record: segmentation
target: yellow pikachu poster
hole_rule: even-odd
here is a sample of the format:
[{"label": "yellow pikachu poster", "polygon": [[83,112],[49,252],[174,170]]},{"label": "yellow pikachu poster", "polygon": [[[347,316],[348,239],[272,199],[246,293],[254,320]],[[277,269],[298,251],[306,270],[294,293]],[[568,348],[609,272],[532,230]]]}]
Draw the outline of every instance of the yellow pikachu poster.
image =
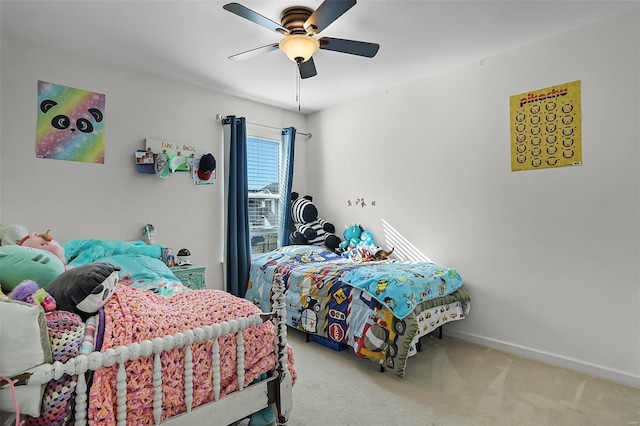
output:
[{"label": "yellow pikachu poster", "polygon": [[512,96],[510,98],[511,158],[511,171],[519,171],[582,165],[581,128],[581,87],[580,80]]}]

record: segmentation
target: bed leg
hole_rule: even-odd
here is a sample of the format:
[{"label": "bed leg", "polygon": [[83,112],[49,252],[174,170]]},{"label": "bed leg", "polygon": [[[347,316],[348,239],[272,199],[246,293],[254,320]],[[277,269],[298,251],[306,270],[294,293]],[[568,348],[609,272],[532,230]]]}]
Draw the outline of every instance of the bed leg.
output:
[{"label": "bed leg", "polygon": [[277,273],[274,277],[274,286],[273,307],[276,314],[276,346],[278,354],[278,359],[277,372],[279,377],[277,383],[276,397],[277,421],[278,425],[287,425],[289,416],[292,409],[292,379],[288,369],[288,356],[286,340],[287,336],[285,298],[283,294],[284,290],[284,283],[281,275]]},{"label": "bed leg", "polygon": [[276,406],[277,412],[277,422],[278,426],[285,426],[288,424],[288,420],[290,413],[292,409],[292,383],[291,376],[287,373],[283,381],[279,382],[277,395],[278,394]]},{"label": "bed leg", "polygon": [[421,345],[421,341],[419,338],[415,345],[416,350],[417,352],[421,352],[422,348]]},{"label": "bed leg", "polygon": [[383,364],[380,364],[380,373],[384,373],[385,372],[385,368]]},{"label": "bed leg", "polygon": [[438,333],[438,339],[442,339],[443,329],[444,325],[443,325],[438,328],[439,332]]},{"label": "bed leg", "polygon": [[305,340],[307,343],[310,342],[310,335],[309,333],[305,333]]}]

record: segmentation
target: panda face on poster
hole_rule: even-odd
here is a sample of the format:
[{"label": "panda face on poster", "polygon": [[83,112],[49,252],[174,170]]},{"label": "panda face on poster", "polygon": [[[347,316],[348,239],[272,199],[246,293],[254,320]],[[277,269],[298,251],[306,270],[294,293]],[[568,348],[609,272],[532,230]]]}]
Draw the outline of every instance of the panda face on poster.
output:
[{"label": "panda face on poster", "polygon": [[69,112],[65,111],[57,111],[61,113],[56,113],[57,102],[51,99],[46,99],[40,103],[40,110],[44,113],[53,116],[50,121],[52,128],[59,130],[68,132],[72,134],[77,131],[84,133],[93,133],[95,129],[94,124],[102,123],[103,117],[102,112],[96,108],[89,108],[85,111],[72,111],[72,117],[68,116]]},{"label": "panda face on poster", "polygon": [[41,158],[104,164],[105,148],[105,95],[85,90],[60,85],[39,80],[38,87],[36,155]]}]

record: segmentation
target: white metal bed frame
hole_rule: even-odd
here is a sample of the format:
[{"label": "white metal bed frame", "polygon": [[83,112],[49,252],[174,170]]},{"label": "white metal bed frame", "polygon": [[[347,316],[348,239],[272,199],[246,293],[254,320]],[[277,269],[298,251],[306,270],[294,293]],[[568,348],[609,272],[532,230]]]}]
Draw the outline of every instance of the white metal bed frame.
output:
[{"label": "white metal bed frame", "polygon": [[[273,312],[254,315],[158,338],[85,355],[79,355],[66,361],[42,364],[12,378],[15,385],[39,385],[62,378],[63,374],[78,375],[75,402],[75,426],[87,425],[88,406],[86,372],[118,364],[116,387],[117,402],[116,413],[117,426],[126,426],[127,382],[125,363],[141,357],[154,356],[153,381],[154,388],[153,411],[156,425],[176,426],[199,425],[227,425],[244,418],[272,404],[276,405],[277,425],[286,425],[292,408],[292,379],[288,367],[286,316],[284,298],[284,284],[281,276],[276,274],[274,279]],[[276,364],[271,377],[244,387],[244,344],[241,331],[258,326],[269,320],[273,321],[275,328],[275,346]],[[185,346],[184,366],[185,372],[185,412],[162,421],[162,375],[160,357],[162,352]],[[212,369],[213,401],[193,408],[193,370],[191,344],[207,341],[213,340]],[[220,398],[220,359],[218,341],[219,336],[237,333],[237,376],[238,390]]]}]

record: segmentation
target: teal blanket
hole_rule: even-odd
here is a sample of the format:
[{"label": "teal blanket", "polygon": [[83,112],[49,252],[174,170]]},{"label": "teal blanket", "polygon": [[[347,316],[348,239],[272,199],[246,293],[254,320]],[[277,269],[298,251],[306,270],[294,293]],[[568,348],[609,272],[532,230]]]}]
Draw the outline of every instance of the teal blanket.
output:
[{"label": "teal blanket", "polygon": [[70,266],[77,266],[94,262],[104,257],[122,254],[138,254],[160,259],[162,255],[162,245],[149,245],[143,241],[137,241],[129,242],[118,240],[86,239],[80,240],[71,240],[61,243]]},{"label": "teal blanket", "polygon": [[69,266],[78,266],[99,261],[108,263],[120,267],[120,283],[151,291],[159,295],[168,296],[188,290],[161,259],[163,249],[161,245],[150,245],[142,241],[129,242],[118,240],[84,239],[82,240],[70,240],[61,244],[69,261]]}]

